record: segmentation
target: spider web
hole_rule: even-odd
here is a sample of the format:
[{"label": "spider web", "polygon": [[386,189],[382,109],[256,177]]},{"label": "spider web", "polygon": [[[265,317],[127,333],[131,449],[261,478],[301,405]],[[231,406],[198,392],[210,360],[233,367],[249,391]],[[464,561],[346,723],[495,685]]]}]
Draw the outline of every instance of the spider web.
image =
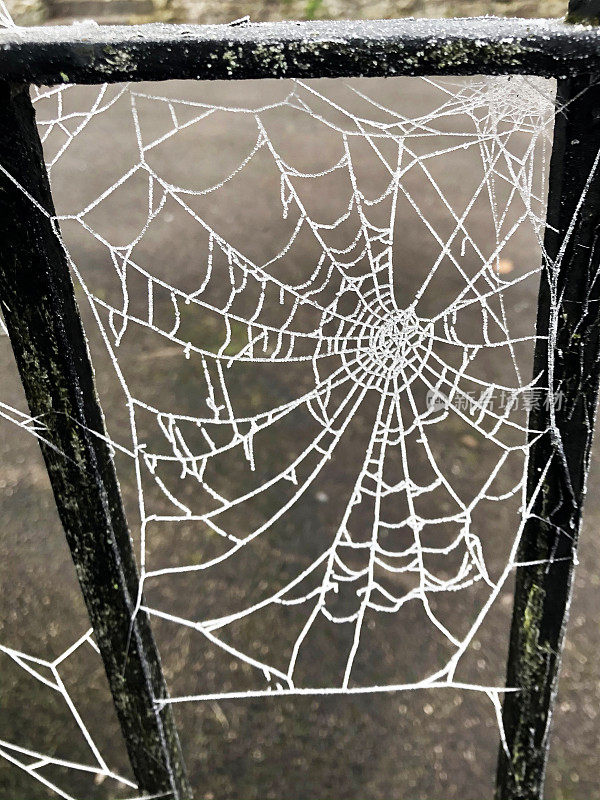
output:
[{"label": "spider web", "polygon": [[[349,85],[347,105],[317,82],[294,82],[272,103],[206,102],[127,87],[103,87],[71,101],[77,86],[34,90],[39,126],[59,214],[63,245],[105,355],[93,354],[96,366],[107,356],[125,399],[108,423],[113,450],[133,465],[139,522],[140,608],[165,625],[187,628],[204,643],[216,666],[203,685],[176,693],[167,702],[304,694],[345,694],[454,686],[488,695],[499,719],[502,684],[460,677],[461,664],[517,566],[515,550],[528,512],[524,495],[528,451],[537,434],[527,428],[527,411],[541,389],[530,377],[535,318],[523,319],[523,288],[537,285],[543,247],[547,161],[554,111],[551,83],[522,77],[419,82],[431,105],[416,116],[366,95],[363,83]],[[75,209],[60,168],[94,121],[125,103],[136,154],[102,192]],[[253,247],[253,231],[234,228],[240,187],[248,174],[264,176],[262,203],[280,218],[279,238],[268,247]],[[194,167],[217,119],[244,130],[244,150],[225,174],[195,180]],[[406,620],[437,645],[441,655],[396,671],[389,632],[401,633]],[[313,127],[312,146],[336,140],[335,158],[310,169],[288,141],[305,123]],[[177,229],[181,218],[191,255],[181,275],[157,256],[156,243]],[[447,458],[449,437],[459,438],[479,455],[466,490],[460,465]],[[185,137],[196,144],[174,178],[161,164],[160,152]],[[136,190],[135,233],[124,240],[107,226]],[[426,243],[422,270],[406,261],[404,236],[412,226]],[[502,531],[504,555],[499,566],[495,505],[518,512],[513,532]],[[450,176],[438,163],[462,165],[465,152],[477,170]],[[523,267],[513,258],[526,237],[537,258]],[[37,422],[11,414],[14,421],[42,436]],[[139,366],[151,361],[159,392]],[[443,225],[431,221],[431,205],[441,210]],[[147,109],[164,120],[159,131]],[[188,381],[185,399],[177,386]]]}]

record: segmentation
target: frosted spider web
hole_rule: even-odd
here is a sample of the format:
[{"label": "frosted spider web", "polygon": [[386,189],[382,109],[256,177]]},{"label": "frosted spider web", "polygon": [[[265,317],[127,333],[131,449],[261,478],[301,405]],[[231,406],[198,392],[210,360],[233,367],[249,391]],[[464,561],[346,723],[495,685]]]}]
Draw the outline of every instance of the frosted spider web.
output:
[{"label": "frosted spider web", "polygon": [[[87,294],[131,410],[131,452],[136,461],[142,529],[141,562],[143,581],[189,572],[208,573],[275,530],[279,520],[303,500],[334,454],[363,403],[378,398],[365,453],[358,460],[355,480],[333,538],[310,564],[274,593],[231,613],[208,619],[187,619],[147,605],[146,612],[192,627],[217,646],[252,667],[263,686],[239,694],[364,691],[453,683],[453,674],[481,619],[460,640],[430,609],[433,594],[464,591],[479,581],[489,587],[491,603],[503,580],[492,582],[471,517],[483,498],[501,501],[490,488],[511,452],[527,453],[527,425],[511,420],[511,403],[499,412],[490,408],[490,395],[503,390],[515,398],[533,387],[521,374],[513,349],[533,336],[512,338],[504,299],[509,289],[539,270],[538,265],[512,279],[500,275],[500,255],[521,226],[530,224],[541,242],[543,227],[542,183],[533,161],[539,139],[547,137],[552,108],[546,93],[527,80],[492,79],[459,87],[445,84],[446,102],[421,118],[381,122],[351,115],[313,87],[298,83],[282,101],[259,108],[227,108],[233,119],[248,115],[257,129],[254,146],[230,174],[212,187],[197,189],[171,184],[151,166],[149,155],[158,144],[220,111],[219,106],[160,98],[127,88],[140,159],[99,198],[75,215],[68,215],[107,248],[121,285],[122,304],[109,302],[87,285],[75,260],[71,263]],[[439,149],[421,156],[411,150],[411,139],[446,134],[440,123],[459,114],[473,120],[476,135],[461,132],[443,150],[479,147],[484,171],[475,194],[460,216],[449,209],[455,224],[450,236],[442,240],[418,208],[417,213],[440,247],[436,260],[410,302],[399,303],[393,289],[394,225],[398,195],[412,200],[403,180],[416,168],[438,188],[428,165]],[[279,172],[281,215],[292,220],[292,232],[280,251],[262,264],[250,259],[193,209],[192,198],[214,194],[250,165],[259,153],[268,155]],[[354,686],[352,673],[367,614],[389,615],[413,601],[421,604],[430,622],[455,649],[444,668],[410,684]],[[201,382],[197,414],[176,414],[131,392],[120,368],[119,346],[131,325],[144,329],[179,347],[184,359],[195,359]],[[155,276],[136,260],[137,249],[170,199],[195,221],[204,241],[194,291],[185,291]],[[496,446],[499,455],[480,490],[467,503],[461,499],[428,444],[430,428],[454,413]],[[323,171],[305,174],[283,159],[271,140],[262,116],[285,105],[334,129],[341,142],[342,157]],[[306,447],[271,475],[241,494],[217,484],[214,464],[231,452],[246,465],[250,482],[260,456],[256,441],[300,408],[310,416],[318,430]],[[310,366],[313,384],[292,399],[255,414],[237,413],[227,377],[237,364],[275,364],[286,370],[300,361]],[[271,605],[302,607],[307,619],[296,637],[285,670],[239,649],[224,634],[233,624]],[[317,619],[354,630],[339,685],[311,688],[295,681],[296,660]],[[147,218],[137,237],[125,247],[113,245],[87,223],[92,211],[139,171],[147,180]],[[217,554],[199,562],[150,570],[146,562],[146,531],[153,522],[191,523],[217,543]],[[295,183],[341,172],[349,183],[344,212],[333,221],[317,222],[307,208]],[[370,199],[360,190],[351,153],[351,140],[365,139],[389,175],[380,195]],[[435,317],[420,313],[421,300],[437,272],[448,261],[462,279],[461,289]],[[499,347],[514,364],[513,383],[501,385],[480,380],[472,366],[483,350]],[[249,530],[232,529],[225,521],[230,512],[274,491],[280,501],[275,511]],[[492,252],[483,252],[465,222],[476,198],[486,193],[496,236]],[[285,261],[304,232],[318,242],[319,256],[296,281],[285,282]],[[167,105],[173,125],[161,137],[147,140],[138,108],[142,100]],[[185,314],[217,316],[223,324],[211,349],[185,335]],[[457,332],[457,315],[475,304],[483,320],[480,342],[462,341]],[[406,441],[416,436],[430,466],[432,480],[425,485],[412,478]],[[445,580],[425,568],[424,554],[448,554],[460,549],[459,567]],[[182,484],[192,481],[208,509],[199,513],[160,471],[175,464]],[[452,514],[418,513],[415,502],[443,488],[453,501]],[[457,534],[443,549],[423,545],[425,528],[456,522]],[[381,571],[394,575],[417,575],[418,583],[404,594],[391,593],[375,575]],[[482,261],[476,273],[468,275],[451,249],[456,239],[473,248]],[[168,514],[146,509],[144,480],[151,479],[168,501]],[[154,449],[138,433],[140,415],[150,415],[163,438]],[[129,284],[140,277],[146,285],[145,314],[132,312]],[[418,402],[414,383],[448,399],[449,408]],[[156,298],[167,293],[173,307],[168,326],[155,320]],[[506,144],[514,131],[532,134],[523,156],[512,154]],[[356,231],[345,247],[335,247],[327,240],[344,225]],[[385,463],[393,451],[402,466],[399,480],[387,480]],[[108,105],[101,90],[90,113],[80,115],[82,127]],[[65,124],[60,105],[64,90],[56,91],[58,117],[42,124],[44,132]],[[455,347],[461,355],[457,366],[439,354],[438,345]],[[341,589],[355,599],[342,613],[335,609]],[[510,184],[507,204],[495,202],[500,181]],[[346,126],[328,121],[323,105],[341,114]],[[369,218],[382,209],[388,224],[374,225]],[[369,526],[352,523],[368,507]],[[522,210],[516,218],[507,211],[515,201]],[[382,141],[392,145],[393,159],[383,152]],[[381,511],[383,506],[402,508],[403,514]],[[70,145],[71,134],[49,170]],[[508,494],[523,491],[522,479]],[[178,121],[191,108],[192,120]],[[381,543],[385,532],[393,547]],[[475,401],[469,389],[481,389]]]},{"label": "frosted spider web", "polygon": [[[243,105],[187,100],[129,87],[102,87],[73,110],[70,86],[33,91],[67,256],[124,396],[128,435],[107,418],[113,448],[133,463],[139,516],[139,562],[143,592],[137,606],[161,623],[187,628],[236,667],[238,683],[212,672],[207,686],[174,694],[167,702],[304,694],[344,694],[446,687],[482,692],[490,698],[499,720],[503,684],[458,678],[461,663],[516,567],[517,544],[528,512],[525,491],[527,453],[537,433],[527,430],[527,407],[538,388],[531,376],[534,318],[524,321],[518,292],[538,281],[543,247],[547,162],[554,110],[550,83],[521,77],[420,82],[437,104],[412,117],[349,87],[362,113],[340,104],[321,84],[294,82],[276,101]],[[125,104],[136,157],[100,194],[72,212],[56,177],[74,146],[95,120]],[[252,142],[227,174],[212,182],[185,180],[185,158],[179,183],[163,173],[155,153],[184,134],[204,143],[204,127],[221,117],[252,132]],[[252,229],[237,237],[227,232],[235,212],[219,218],[219,196],[240,183],[258,161],[277,175],[259,201],[277,212],[287,233],[266,259],[252,254]],[[441,664],[395,677],[386,657],[380,676],[374,629],[393,620],[399,634],[406,609],[419,608],[419,626],[445,644]],[[313,125],[338,144],[338,157],[319,169],[303,170],[281,146],[281,130],[271,131],[280,113]],[[183,278],[152,259],[155,230],[167,235],[176,214],[193,237],[194,260]],[[193,408],[182,411],[176,384],[157,398],[135,369],[154,354],[193,376]],[[439,431],[449,429],[468,443],[485,442],[478,484],[459,490],[460,470],[447,468]],[[481,509],[507,503],[519,511],[513,530],[501,532],[508,550],[501,568],[488,566]],[[114,215],[109,204],[137,181],[145,211],[134,235],[122,242],[101,221]],[[423,274],[401,292],[397,282],[407,271],[398,221],[418,228],[435,253]],[[468,200],[455,204],[435,164],[467,152],[476,154],[477,174],[453,176],[471,188]],[[334,496],[337,510],[320,531],[300,535],[302,508],[319,509]],[[355,149],[363,146],[382,176],[380,191],[368,193]],[[339,212],[325,217],[307,187],[334,184]],[[454,620],[437,610],[442,600],[452,606],[476,591],[475,610]],[[515,267],[512,255],[523,234],[536,244],[536,261]],[[424,184],[445,218],[445,226],[433,224],[414,184]],[[198,580],[185,585],[185,614],[159,588],[176,580]],[[93,252],[96,265],[111,266],[117,291],[87,272],[86,258]],[[325,633],[335,645],[315,660],[311,638]],[[160,132],[145,122],[150,107],[167,119]],[[177,529],[199,546],[177,551]],[[500,381],[486,362],[491,352],[502,365]],[[268,385],[257,400],[252,394],[256,374]],[[339,486],[330,469],[341,462]]]}]

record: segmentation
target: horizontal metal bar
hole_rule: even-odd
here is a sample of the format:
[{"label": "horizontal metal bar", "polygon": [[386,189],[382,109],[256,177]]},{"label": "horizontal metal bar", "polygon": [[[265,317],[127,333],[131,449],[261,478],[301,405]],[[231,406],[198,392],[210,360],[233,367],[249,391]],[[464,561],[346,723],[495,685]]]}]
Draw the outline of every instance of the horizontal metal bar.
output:
[{"label": "horizontal metal bar", "polygon": [[126,80],[298,78],[413,75],[525,74],[566,77],[600,70],[600,33],[592,27],[550,20],[484,18],[424,20],[286,22],[204,26],[152,24],[137,26],[99,26],[91,21],[67,26],[8,29],[0,33],[0,77],[12,81],[26,81],[40,84],[117,82]]}]

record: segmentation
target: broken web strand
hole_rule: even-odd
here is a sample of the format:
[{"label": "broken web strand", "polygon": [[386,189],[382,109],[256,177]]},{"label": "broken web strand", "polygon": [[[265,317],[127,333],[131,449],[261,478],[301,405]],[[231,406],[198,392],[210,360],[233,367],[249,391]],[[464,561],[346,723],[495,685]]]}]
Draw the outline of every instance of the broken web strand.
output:
[{"label": "broken web strand", "polygon": [[[551,122],[552,99],[530,79],[491,79],[468,86],[437,83],[449,98],[429,116],[385,124],[354,116],[303,83],[282,102],[337,130],[344,142],[344,157],[328,170],[308,176],[280,158],[260,118],[264,109],[226,109],[233,114],[252,115],[257,119],[258,137],[253,151],[225,181],[199,192],[171,185],[147,164],[145,154],[158,140],[144,146],[135,98],[168,104],[173,120],[172,137],[183,128],[177,118],[178,101],[130,92],[141,161],[80,214],[59,219],[74,219],[109,250],[123,288],[123,306],[110,306],[91,291],[73,261],[72,266],[87,295],[128,401],[142,524],[142,580],[185,571],[207,570],[234,554],[271,527],[290,508],[300,501],[334,451],[367,392],[381,392],[381,405],[363,466],[333,544],[310,566],[277,593],[242,612],[211,620],[187,620],[147,606],[147,612],[195,628],[213,643],[266,674],[267,689],[226,695],[245,696],[279,693],[339,693],[450,685],[486,692],[498,710],[500,688],[455,683],[452,675],[514,565],[515,548],[500,580],[494,585],[488,574],[476,534],[469,530],[469,517],[511,451],[506,447],[481,494],[466,506],[454,492],[465,527],[451,547],[466,544],[464,561],[452,579],[441,582],[424,569],[419,532],[423,523],[412,510],[408,524],[415,541],[403,555],[412,559],[404,569],[420,576],[419,590],[399,598],[388,594],[370,576],[353,619],[338,619],[327,610],[327,597],[341,581],[354,582],[359,578],[342,558],[339,545],[369,550],[370,566],[386,563],[375,533],[379,519],[373,521],[373,537],[369,543],[356,542],[347,527],[358,496],[403,493],[410,500],[430,489],[412,482],[406,452],[402,456],[406,479],[395,487],[385,486],[383,467],[391,438],[402,448],[407,430],[418,430],[438,484],[453,489],[427,444],[427,427],[435,416],[419,410],[409,384],[416,378],[451,400],[470,400],[460,383],[469,377],[469,365],[482,347],[462,343],[465,358],[459,370],[445,363],[435,351],[435,343],[457,342],[449,319],[469,304],[481,305],[486,347],[506,347],[515,366],[516,387],[481,383],[483,399],[467,412],[452,408],[465,422],[503,446],[497,435],[504,425],[517,426],[505,414],[493,414],[484,397],[498,388],[519,394],[535,386],[520,377],[507,322],[503,292],[539,269],[511,281],[499,279],[497,267],[502,250],[522,223],[531,223],[541,244],[543,225],[543,179],[534,193],[533,151],[537,140],[545,142]],[[193,210],[184,198],[218,191],[266,148],[281,172],[281,201],[284,217],[294,208],[300,220],[286,247],[266,264],[254,264]],[[445,668],[413,685],[349,686],[366,607],[390,614],[413,598],[423,603],[431,621],[458,649]],[[131,395],[119,365],[118,346],[129,324],[144,326],[182,348],[185,358],[198,353],[205,369],[211,415],[194,417],[166,413]],[[254,438],[301,405],[324,427],[312,446],[256,492],[226,500],[204,477],[210,459],[236,448],[254,468]],[[173,200],[210,235],[205,278],[197,290],[188,294],[154,277],[133,260],[133,251],[169,199]],[[438,152],[419,157],[410,147],[411,136],[440,136],[438,121],[466,113],[474,123],[485,172],[476,194],[462,215],[456,213],[426,166]],[[285,672],[251,657],[219,639],[218,630],[270,603],[309,603],[317,598]],[[312,361],[316,386],[293,401],[253,417],[236,417],[227,389],[226,371],[235,361],[289,363],[301,360]],[[440,246],[440,254],[410,307],[399,309],[392,294],[394,205],[400,192]],[[201,521],[232,543],[225,555],[203,564],[146,570],[144,532],[149,521]],[[354,624],[356,633],[342,686],[315,688],[294,685],[294,664],[303,640],[319,613],[335,624]],[[139,169],[148,174],[148,220],[138,237],[126,247],[114,247],[88,225],[84,217]],[[227,510],[284,481],[297,485],[297,473],[315,452],[325,453],[288,503],[256,530],[241,536],[220,527],[217,519]],[[347,212],[332,224],[319,224],[307,213],[292,179],[321,176],[345,170],[353,185]],[[475,581],[485,581],[491,588],[490,597],[467,636],[460,641],[436,618],[428,603],[428,594],[464,589]],[[285,258],[302,226],[309,228],[323,249],[323,257],[308,280],[294,286],[277,279],[270,268]],[[178,337],[181,303],[222,315],[227,336],[215,354]],[[390,173],[390,183],[379,198],[369,201],[361,194],[347,142],[351,137],[363,137]],[[466,282],[462,291],[437,318],[421,319],[416,312],[421,296],[446,257]],[[439,235],[401,179],[417,166],[455,220],[450,238]],[[214,511],[198,516],[167,488],[155,471],[165,461],[180,464],[182,478],[192,476],[218,504]],[[497,237],[492,257],[482,254],[464,221],[479,194],[487,192]],[[217,306],[202,298],[211,277],[213,254],[219,251],[227,256],[231,293],[226,303]],[[172,454],[150,453],[137,437],[136,410],[154,413]],[[144,470],[154,475],[156,483],[179,513],[164,518],[146,512],[141,474]],[[127,270],[142,274],[148,285],[148,315],[145,319],[128,313]],[[260,322],[268,286],[275,284],[291,310],[280,328]],[[340,251],[327,244],[322,233],[344,223],[355,210],[361,220],[354,242]],[[503,232],[507,208],[497,208],[496,182],[510,183],[512,194],[524,198],[525,212]],[[354,314],[341,313],[337,299],[320,305],[318,288],[333,277],[339,281],[337,295],[353,291],[356,303]],[[165,331],[153,322],[153,297],[158,288],[170,291],[174,316],[173,328]],[[450,246],[461,238],[477,252],[483,264],[475,276],[467,276]],[[235,298],[252,281],[262,288],[253,314],[243,318],[232,310]],[[319,312],[323,324],[308,335],[293,329],[297,309],[307,303]],[[310,108],[311,97],[345,113],[354,128],[340,129]],[[326,560],[326,579],[306,596],[287,598],[288,594]],[[197,455],[188,445],[180,426],[194,421],[207,440],[210,452]],[[531,132],[534,142],[520,161],[505,148],[511,131]],[[390,226],[381,228],[370,223],[364,208],[391,199]],[[80,130],[119,97],[104,103],[104,86],[90,112],[81,112]],[[52,91],[57,98],[57,117],[41,123],[47,134],[53,126],[64,128],[62,89]],[[231,428],[231,440],[217,448],[209,437],[211,424]],[[246,341],[234,355],[230,354],[232,324],[247,326]],[[390,165],[377,146],[379,138],[397,142],[398,162]],[[185,125],[197,124],[222,107],[184,102],[199,109],[196,117]],[[319,365],[333,354],[344,363],[329,376],[321,376]],[[333,412],[328,407],[333,389],[350,385],[347,397]],[[405,391],[414,421],[404,424],[398,398]],[[299,341],[309,339],[315,344],[311,355],[296,355]],[[502,342],[492,341],[486,332],[490,322],[503,332]],[[365,256],[369,270],[356,278],[351,271]],[[71,137],[49,165],[50,171],[75,136]],[[209,358],[216,362],[217,384],[207,367]],[[500,298],[500,316],[490,307],[493,296]],[[498,134],[498,124],[511,122],[509,134]],[[488,285],[483,293],[474,288],[481,276]],[[405,363],[413,352],[419,369]],[[480,423],[493,418],[491,434]],[[108,329],[98,309],[109,312]],[[337,328],[333,335],[322,332],[333,323]],[[396,364],[393,348],[405,354]],[[445,152],[464,147],[464,143],[445,147]],[[525,491],[523,480],[510,493]],[[351,258],[351,251],[358,243],[360,255]],[[528,444],[513,447],[527,455]]]}]

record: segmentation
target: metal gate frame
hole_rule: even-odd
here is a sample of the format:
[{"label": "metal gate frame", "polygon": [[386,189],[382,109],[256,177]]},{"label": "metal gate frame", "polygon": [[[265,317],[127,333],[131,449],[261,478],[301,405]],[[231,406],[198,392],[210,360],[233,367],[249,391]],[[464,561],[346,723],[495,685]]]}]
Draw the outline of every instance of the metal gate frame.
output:
[{"label": "metal gate frame", "polygon": [[544,260],[539,292],[534,372],[549,391],[561,392],[561,408],[542,407],[531,410],[530,428],[549,431],[531,445],[527,489],[530,506],[517,558],[524,565],[517,574],[506,684],[524,689],[506,693],[503,714],[507,747],[499,747],[497,800],[534,800],[542,797],[551,718],[570,599],[600,379],[600,63],[599,0],[571,0],[568,22],[498,18],[242,24],[203,26],[157,24],[104,27],[89,22],[61,27],[7,28],[0,32],[0,303],[32,416],[43,419],[47,430],[40,444],[56,501],[103,661],[135,776],[142,791],[187,800],[192,798],[170,705],[159,702],[169,696],[146,612],[136,611],[140,580],[94,381],[93,371],[59,230],[29,92],[30,85],[180,79],[225,79],[524,74],[558,78],[557,110],[550,173]]}]

